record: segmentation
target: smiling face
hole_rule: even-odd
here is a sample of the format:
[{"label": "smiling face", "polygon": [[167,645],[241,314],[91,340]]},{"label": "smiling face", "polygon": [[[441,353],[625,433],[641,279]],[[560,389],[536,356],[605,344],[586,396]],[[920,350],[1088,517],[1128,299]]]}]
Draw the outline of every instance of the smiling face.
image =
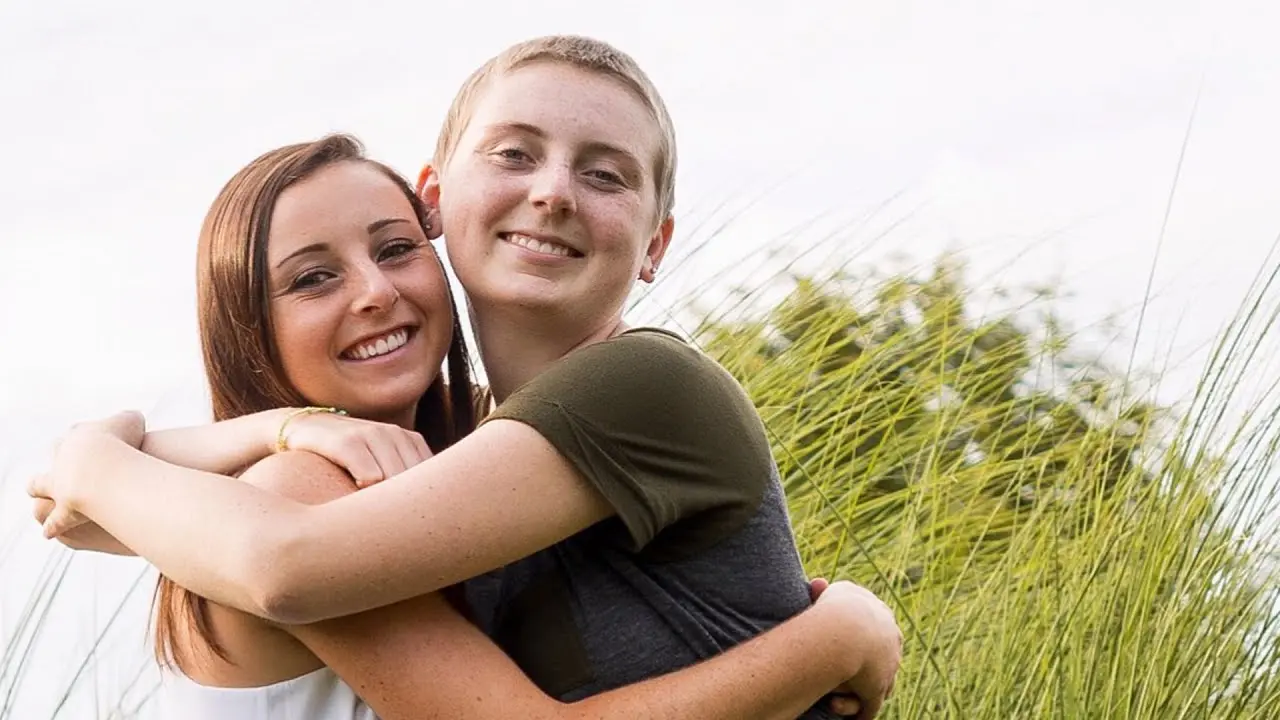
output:
[{"label": "smiling face", "polygon": [[405,192],[374,165],[349,161],[328,166],[283,191],[272,212],[267,247],[269,307],[277,350],[286,379],[310,402],[344,408],[353,415],[401,423],[411,421],[418,401],[438,373],[452,337],[453,319],[444,275]]},{"label": "smiling face", "polygon": [[630,89],[612,78],[556,62],[537,62],[493,78],[485,86],[454,152],[439,174],[434,197],[430,183],[424,199],[438,206],[451,262],[478,312],[491,308],[521,308],[539,311],[542,315],[590,333],[620,317],[623,304],[636,279],[660,262],[670,237],[671,222],[658,217],[654,172],[660,137],[653,115]]}]

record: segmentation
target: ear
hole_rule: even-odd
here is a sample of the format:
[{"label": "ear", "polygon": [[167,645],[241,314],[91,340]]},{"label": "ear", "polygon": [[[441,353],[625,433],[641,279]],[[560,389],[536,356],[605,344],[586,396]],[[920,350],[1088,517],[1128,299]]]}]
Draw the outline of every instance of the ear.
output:
[{"label": "ear", "polygon": [[674,230],[674,220],[673,216],[668,216],[659,226],[651,237],[641,269],[639,279],[647,283],[654,282],[660,264],[669,246]]},{"label": "ear", "polygon": [[427,234],[428,239],[436,239],[442,235],[442,223],[439,208],[440,187],[439,182],[439,175],[431,165],[427,164],[423,166],[418,176],[416,187],[416,191],[426,210],[429,227]]}]

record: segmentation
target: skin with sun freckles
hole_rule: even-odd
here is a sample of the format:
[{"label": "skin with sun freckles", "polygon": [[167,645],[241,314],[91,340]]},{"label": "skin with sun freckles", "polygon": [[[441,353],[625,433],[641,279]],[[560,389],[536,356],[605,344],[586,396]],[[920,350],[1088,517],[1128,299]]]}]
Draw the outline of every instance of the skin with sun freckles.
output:
[{"label": "skin with sun freckles", "polygon": [[[372,487],[319,505],[306,505],[210,474],[175,467],[99,438],[67,445],[64,462],[37,489],[73,511],[81,509],[191,591],[278,623],[309,623],[382,608],[521,561],[620,515],[612,477],[587,476],[562,448],[528,422],[497,415],[450,448]],[[453,156],[427,178],[420,191],[435,233],[443,230],[452,263],[466,290],[489,384],[500,403],[563,359],[582,369],[568,385],[600,394],[550,393],[548,405],[592,412],[610,403],[590,401],[613,393],[662,403],[660,363],[689,389],[727,382],[721,368],[707,369],[688,346],[642,334],[624,334],[623,305],[637,280],[651,281],[672,237],[673,221],[659,216],[654,171],[660,140],[651,112],[629,88],[614,79],[559,63],[535,62],[495,78],[484,87]],[[748,569],[787,586],[761,594],[759,582],[714,582],[744,618],[806,616],[807,592],[789,536],[781,490],[754,412],[737,386],[711,398],[741,421],[723,442],[707,443],[646,411],[609,416],[634,444],[647,468],[673,468],[663,487],[682,498],[667,515],[654,516],[654,531],[696,516],[692,497],[703,490],[723,519],[745,507],[755,514],[720,523],[688,523],[708,538],[725,531],[785,566],[782,579],[762,560]],[[294,380],[322,385],[346,372],[367,369],[342,355],[369,336],[430,315],[416,300],[411,311],[398,311],[386,288],[370,280],[349,291],[352,322],[321,312],[292,338],[315,340],[316,366]],[[851,600],[850,615],[861,624],[840,647],[850,655],[836,661],[847,673],[819,688],[808,702],[845,679],[874,715],[896,672],[902,639],[887,609],[868,593]],[[660,361],[610,374],[618,365],[587,367],[585,358],[620,357],[630,348]],[[199,506],[186,522],[128,499],[142,497],[169,508]],[[685,473],[725,459],[723,447],[753,448],[732,455],[751,468],[722,463],[721,472]],[[93,483],[76,460],[78,446],[110,459],[96,465]],[[693,460],[676,467],[646,455],[670,442],[676,457]],[[395,372],[374,375],[385,397],[396,397]],[[732,640],[748,646],[772,633],[749,639],[740,622]],[[795,692],[813,676],[792,677],[782,684]],[[637,652],[639,662],[661,663],[662,654]],[[346,419],[314,416],[305,422],[340,424]],[[793,699],[789,716],[794,717],[808,706]],[[219,548],[210,538],[230,536]],[[632,521],[642,509],[629,506]]]}]

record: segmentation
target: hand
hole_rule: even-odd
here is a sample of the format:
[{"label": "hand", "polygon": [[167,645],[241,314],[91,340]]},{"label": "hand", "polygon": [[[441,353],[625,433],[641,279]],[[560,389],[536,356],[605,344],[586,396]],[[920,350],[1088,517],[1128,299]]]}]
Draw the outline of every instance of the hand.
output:
[{"label": "hand", "polygon": [[[839,688],[827,696],[828,707],[834,713],[843,717],[857,717],[861,711],[861,702],[857,696],[847,692],[842,692]],[[809,587],[811,602],[816,602],[825,590],[830,586],[830,582],[824,578],[819,577],[811,579]]]},{"label": "hand", "polygon": [[[56,539],[68,548],[75,550],[85,550],[118,555],[135,555],[130,549],[95,523],[77,513],[73,515],[84,519],[85,523],[60,533]],[[36,520],[43,525],[53,513],[56,507],[55,502],[47,498],[35,498],[33,514]]]},{"label": "hand", "polygon": [[[28,483],[28,493],[32,498],[45,500],[53,504],[53,508],[41,517],[45,538],[53,538],[89,521],[77,511],[76,500],[82,490],[82,484],[91,481],[94,471],[93,463],[100,457],[103,443],[118,443],[122,441],[117,432],[127,433],[132,430],[124,419],[119,423],[106,422],[86,423],[74,427],[56,444],[51,470],[47,473],[35,475]],[[127,437],[122,440],[126,442],[131,438]]]},{"label": "hand", "polygon": [[816,606],[827,606],[840,617],[839,623],[850,647],[856,647],[860,651],[854,675],[834,691],[829,704],[833,712],[863,720],[870,720],[878,715],[884,701],[891,695],[895,677],[900,665],[903,639],[891,609],[868,590],[849,581],[840,581],[832,584],[820,578],[811,581],[810,590]]},{"label": "hand", "polygon": [[[430,458],[432,454],[425,440],[419,433],[404,429],[396,425],[359,419],[328,413],[315,413],[294,416],[285,427],[285,437],[288,448],[294,450],[305,450],[319,455],[344,468],[352,477],[358,487],[364,488],[400,473]],[[272,432],[278,434],[278,423]],[[277,437],[273,434],[272,445]]]}]

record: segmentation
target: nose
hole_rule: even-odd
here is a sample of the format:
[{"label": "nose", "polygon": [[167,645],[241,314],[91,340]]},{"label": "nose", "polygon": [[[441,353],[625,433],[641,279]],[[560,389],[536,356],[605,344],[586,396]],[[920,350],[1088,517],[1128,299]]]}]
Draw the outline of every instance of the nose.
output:
[{"label": "nose", "polygon": [[365,314],[384,312],[394,307],[400,296],[398,288],[376,263],[370,263],[357,268],[354,272],[353,281],[358,289],[353,300],[352,311]]},{"label": "nose", "polygon": [[576,212],[576,201],[574,195],[573,172],[567,163],[559,162],[547,162],[540,166],[532,176],[529,200],[539,210],[548,215],[570,215]]}]

